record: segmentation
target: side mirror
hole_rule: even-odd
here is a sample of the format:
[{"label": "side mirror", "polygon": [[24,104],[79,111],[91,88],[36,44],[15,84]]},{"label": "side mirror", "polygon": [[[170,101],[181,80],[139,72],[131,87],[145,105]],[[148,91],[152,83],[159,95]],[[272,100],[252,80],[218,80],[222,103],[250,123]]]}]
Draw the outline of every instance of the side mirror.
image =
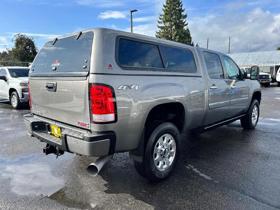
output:
[{"label": "side mirror", "polygon": [[7,77],[5,76],[0,76],[0,80],[3,80],[7,82]]},{"label": "side mirror", "polygon": [[246,71],[242,69],[240,71],[240,79],[243,80],[248,79],[248,75]]},{"label": "side mirror", "polygon": [[250,70],[250,79],[253,80],[258,80],[259,76],[260,70],[258,66],[252,66]]}]

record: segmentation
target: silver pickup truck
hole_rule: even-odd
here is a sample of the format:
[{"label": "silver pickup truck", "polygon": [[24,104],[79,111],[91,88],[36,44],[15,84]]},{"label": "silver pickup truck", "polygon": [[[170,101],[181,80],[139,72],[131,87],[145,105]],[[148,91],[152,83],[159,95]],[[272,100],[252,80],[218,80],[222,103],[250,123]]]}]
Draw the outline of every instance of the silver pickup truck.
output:
[{"label": "silver pickup truck", "polygon": [[90,165],[88,169],[91,173],[97,173],[112,154],[129,151],[139,173],[151,181],[159,181],[168,177],[174,168],[180,152],[183,133],[194,130],[202,131],[239,120],[243,129],[254,129],[258,122],[261,98],[260,84],[256,81],[258,70],[252,68],[251,79],[248,79],[231,58],[221,53],[178,43],[114,30],[98,28],[63,37],[57,38],[45,44],[35,59],[31,68],[29,84],[31,113],[25,116],[25,121],[30,135],[46,143],[46,147],[42,150],[47,154],[62,155],[65,151],[81,155],[99,157],[96,162]]}]

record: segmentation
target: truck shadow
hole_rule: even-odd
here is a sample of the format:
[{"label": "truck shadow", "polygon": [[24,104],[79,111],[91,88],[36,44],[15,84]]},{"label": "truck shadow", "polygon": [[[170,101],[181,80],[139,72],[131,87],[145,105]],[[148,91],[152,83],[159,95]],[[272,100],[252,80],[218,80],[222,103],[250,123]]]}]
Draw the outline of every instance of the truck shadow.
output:
[{"label": "truck shadow", "polygon": [[[0,105],[1,109],[14,110],[10,104],[11,103],[7,100],[4,100],[0,99]],[[18,111],[23,110],[30,110],[30,108],[28,104],[29,103],[24,103],[26,104],[22,104],[17,110],[14,111],[20,110]]]},{"label": "truck shadow", "polygon": [[[91,177],[85,170],[91,160],[86,158],[80,157],[74,158],[71,171],[68,178],[65,188],[57,194],[50,197],[61,203],[69,205],[69,200],[74,204],[71,206],[85,208],[90,207],[111,208],[125,208],[135,206],[140,206],[144,209],[150,208],[159,209],[171,209],[191,208],[200,201],[204,202],[210,191],[217,188],[217,183],[211,173],[217,166],[217,160],[222,161],[227,158],[235,155],[235,151],[232,149],[234,144],[242,143],[244,148],[242,150],[246,149],[246,142],[253,138],[253,134],[249,132],[245,132],[236,125],[230,125],[230,128],[225,126],[201,135],[189,136],[184,137],[189,140],[184,142],[183,153],[172,176],[168,179],[162,182],[155,184],[151,183],[139,175],[134,168],[133,163],[129,158],[127,153],[115,155],[112,160],[108,163],[97,177]],[[198,163],[202,163],[212,170],[205,172],[209,175],[194,173],[193,165],[198,165]],[[74,191],[78,191],[80,196],[78,196]],[[248,145],[253,148],[254,145]],[[238,145],[235,149],[239,149]]]}]

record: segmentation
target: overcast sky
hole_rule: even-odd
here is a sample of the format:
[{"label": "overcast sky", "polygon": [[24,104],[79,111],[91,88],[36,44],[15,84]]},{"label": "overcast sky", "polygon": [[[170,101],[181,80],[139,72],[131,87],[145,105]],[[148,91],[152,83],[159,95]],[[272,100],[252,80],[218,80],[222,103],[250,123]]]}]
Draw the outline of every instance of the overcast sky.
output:
[{"label": "overcast sky", "polygon": [[[106,27],[129,31],[129,9],[136,9],[140,10],[135,14],[135,32],[152,36],[155,34],[157,20],[160,13],[164,0],[0,0],[1,10],[0,35],[0,50],[12,47],[12,42],[14,34],[23,33],[33,37],[39,49],[48,39],[52,39],[58,35],[95,27]],[[232,41],[232,52],[263,51],[274,50],[280,46],[280,0],[191,0],[182,0],[188,16],[189,27],[194,41],[202,47],[206,47],[206,41],[208,37],[210,41],[210,48],[224,52],[227,52],[228,40],[229,35]]]}]

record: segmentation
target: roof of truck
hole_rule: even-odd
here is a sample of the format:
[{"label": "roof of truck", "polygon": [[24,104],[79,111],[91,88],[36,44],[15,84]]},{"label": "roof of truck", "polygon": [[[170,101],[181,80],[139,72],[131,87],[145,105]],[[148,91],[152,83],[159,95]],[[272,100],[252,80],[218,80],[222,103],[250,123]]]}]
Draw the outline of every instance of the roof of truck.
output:
[{"label": "roof of truck", "polygon": [[124,36],[138,39],[142,39],[150,41],[153,41],[161,43],[176,45],[180,46],[184,46],[195,47],[190,45],[189,45],[173,41],[162,39],[154,37],[141,34],[127,32],[113,29],[103,28],[91,28],[93,29],[88,29],[72,33],[67,34],[57,37],[58,39],[65,38],[70,36],[77,35],[81,32],[83,32],[83,33],[92,31],[92,32],[111,33],[117,34],[119,36]]}]

